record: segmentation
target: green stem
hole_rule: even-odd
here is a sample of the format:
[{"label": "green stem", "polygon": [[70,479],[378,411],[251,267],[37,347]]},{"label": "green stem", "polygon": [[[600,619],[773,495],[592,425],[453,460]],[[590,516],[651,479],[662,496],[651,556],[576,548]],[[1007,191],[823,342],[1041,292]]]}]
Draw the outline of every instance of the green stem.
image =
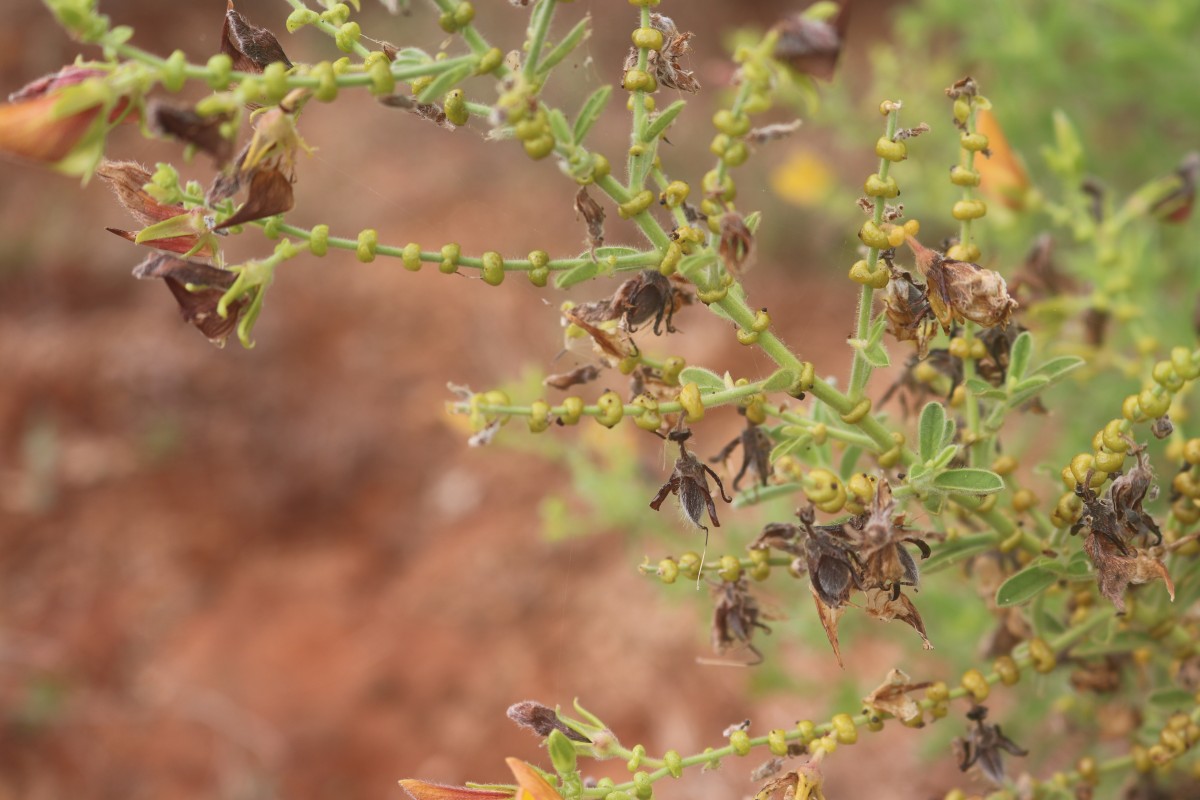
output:
[{"label": "green stem", "polygon": [[[854,350],[848,394],[850,399],[856,402],[861,399],[873,368],[860,350]],[[864,342],[868,337],[871,330],[874,288],[864,283],[861,287],[856,334],[857,339]],[[886,135],[889,140],[893,140],[898,129],[898,108],[894,107],[888,113],[886,125]],[[881,196],[875,198],[875,204],[873,220],[877,227],[882,224],[887,199]],[[878,174],[882,180],[887,181],[892,161],[882,157],[879,161]],[[871,247],[868,253],[867,260],[870,271],[874,272],[878,266],[879,248]]]},{"label": "green stem", "polygon": [[[324,20],[319,20],[312,24],[331,37],[336,37],[339,28]],[[354,53],[360,57],[365,58],[371,51],[359,42],[355,42],[353,46]],[[298,10],[310,10],[302,0],[286,0],[292,7]]]},{"label": "green stem", "polygon": [[[646,100],[648,96],[645,91],[639,89],[632,94],[632,128],[630,140],[630,149],[627,167],[630,194],[635,194],[643,189],[646,175],[653,162],[653,157],[656,146],[655,142],[643,142],[647,119]],[[645,71],[648,64],[648,48],[638,48],[637,69]],[[640,10],[640,27],[650,28],[650,9],[643,6]]]}]

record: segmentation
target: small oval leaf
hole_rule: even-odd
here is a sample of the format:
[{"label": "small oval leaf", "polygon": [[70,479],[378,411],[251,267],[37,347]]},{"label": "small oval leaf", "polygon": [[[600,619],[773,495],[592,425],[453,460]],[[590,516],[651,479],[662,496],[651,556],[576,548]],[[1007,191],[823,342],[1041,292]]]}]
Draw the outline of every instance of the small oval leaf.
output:
[{"label": "small oval leaf", "polygon": [[947,492],[974,495],[983,495],[994,494],[1004,489],[1003,479],[995,473],[985,469],[973,468],[960,468],[946,471],[936,476],[933,481],[934,488]]},{"label": "small oval leaf", "polygon": [[1031,565],[1007,579],[997,590],[996,599],[997,605],[1002,607],[1015,605],[1028,601],[1047,589],[1058,581],[1058,574],[1042,565]]}]

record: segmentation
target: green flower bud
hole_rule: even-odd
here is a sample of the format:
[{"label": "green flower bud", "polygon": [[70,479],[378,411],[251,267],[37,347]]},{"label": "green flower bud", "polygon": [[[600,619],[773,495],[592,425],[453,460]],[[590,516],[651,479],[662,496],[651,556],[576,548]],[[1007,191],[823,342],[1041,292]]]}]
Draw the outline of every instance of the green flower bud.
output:
[{"label": "green flower bud", "polygon": [[643,771],[635,772],[633,779],[634,785],[634,796],[641,800],[650,800],[653,796],[653,784],[648,774]]},{"label": "green flower bud", "polygon": [[505,275],[504,262],[502,256],[497,252],[490,251],[483,253],[481,258],[482,264],[482,277],[485,282],[493,286],[498,286],[503,282]]},{"label": "green flower bud", "polygon": [[980,174],[971,169],[956,164],[950,171],[950,180],[954,185],[964,187],[974,187],[979,185],[981,180]]},{"label": "green flower bud", "polygon": [[601,413],[597,417],[597,421],[606,427],[611,428],[620,422],[624,414],[624,405],[619,395],[611,391],[607,391],[596,400]]},{"label": "green flower bud", "polygon": [[186,82],[186,55],[180,50],[175,50],[165,61],[161,69],[161,78],[164,88],[173,93],[181,90]]},{"label": "green flower bud", "polygon": [[657,89],[657,82],[653,75],[646,71],[638,68],[633,68],[626,71],[623,77],[622,83],[622,87],[628,91],[639,91],[652,92]]},{"label": "green flower bud", "polygon": [[371,92],[376,96],[392,95],[395,91],[396,81],[390,70],[390,65],[386,58],[380,58],[370,63],[369,72],[372,83]]},{"label": "green flower bud", "polygon": [[730,145],[724,152],[721,157],[723,162],[729,167],[736,167],[745,163],[749,156],[749,151],[745,143],[741,141],[737,141]]},{"label": "green flower bud", "polygon": [[977,133],[965,133],[960,136],[960,144],[963,149],[974,152],[978,152],[984,150],[988,147],[988,139],[985,134]]},{"label": "green flower bud", "polygon": [[744,756],[748,754],[752,748],[749,734],[743,730],[735,730],[729,736],[730,745],[737,756]]},{"label": "green flower bud", "polygon": [[446,94],[443,101],[443,110],[448,120],[453,124],[457,126],[465,125],[469,119],[469,113],[466,105],[465,94],[461,88],[455,88]]},{"label": "green flower bud", "polygon": [[730,555],[726,555],[721,557],[719,564],[718,574],[723,580],[732,582],[737,580],[741,576],[742,568],[739,560],[736,556]]},{"label": "green flower bud", "polygon": [[664,584],[672,584],[676,581],[679,574],[679,565],[672,559],[668,558],[660,561],[657,570],[657,574]]},{"label": "green flower bud", "polygon": [[420,270],[422,265],[421,249],[418,243],[407,243],[403,249],[401,257],[404,268],[410,271],[416,272]]},{"label": "green flower bud", "polygon": [[308,8],[300,8],[292,11],[289,15],[286,21],[286,28],[289,33],[294,33],[306,25],[310,25],[319,21],[320,17],[318,13]]},{"label": "green flower bud", "polygon": [[875,147],[875,151],[878,156],[892,162],[898,162],[906,159],[907,155],[907,149],[904,141],[892,141],[886,137],[882,137],[877,140]]},{"label": "green flower bud", "polygon": [[206,66],[209,74],[207,80],[209,87],[217,91],[225,90],[231,81],[232,60],[229,55],[221,53],[211,57],[208,61]]},{"label": "green flower bud", "polygon": [[713,124],[720,132],[732,137],[740,137],[748,133],[751,127],[750,117],[744,113],[736,114],[728,109],[720,109],[713,115]]},{"label": "green flower bud", "polygon": [[899,189],[895,179],[889,176],[886,180],[877,174],[873,174],[866,179],[864,186],[864,191],[868,196],[875,197],[893,198],[899,195]]},{"label": "green flower bud", "polygon": [[269,102],[278,103],[285,97],[289,90],[287,83],[286,66],[281,62],[273,62],[266,67],[262,73],[266,95]]},{"label": "green flower bud", "polygon": [[322,61],[311,68],[310,74],[318,80],[318,84],[313,96],[320,102],[330,102],[335,101],[339,93],[333,66],[330,62]]},{"label": "green flower bud", "polygon": [[439,271],[446,274],[451,274],[458,271],[458,260],[461,255],[461,249],[459,245],[455,243],[445,244],[441,249],[443,260],[439,266]]},{"label": "green flower bud", "polygon": [[321,224],[316,226],[312,229],[309,241],[309,247],[310,251],[314,256],[321,257],[326,256],[328,249],[329,225]]},{"label": "green flower bud", "polygon": [[673,778],[680,778],[683,773],[682,759],[679,753],[674,750],[668,750],[664,755],[663,759],[664,765]]},{"label": "green flower bud", "polygon": [[367,263],[374,261],[378,242],[378,233],[373,229],[365,229],[359,233],[356,251],[356,257],[360,262]]},{"label": "green flower bud", "polygon": [[555,147],[555,140],[552,134],[548,133],[544,133],[537,137],[523,142],[523,146],[526,153],[529,157],[535,160],[539,160],[545,158],[553,152]]},{"label": "green flower bud", "polygon": [[635,47],[658,51],[662,49],[664,42],[664,38],[662,32],[654,28],[638,28],[633,31],[631,37],[633,44]]},{"label": "green flower bud", "polygon": [[490,73],[497,69],[503,62],[503,53],[499,48],[493,47],[482,55],[473,73],[479,75]]},{"label": "green flower bud", "polygon": [[344,52],[350,53],[354,51],[361,35],[361,26],[356,22],[351,21],[343,24],[335,34],[335,43],[338,48]]},{"label": "green flower bud", "polygon": [[618,211],[620,218],[627,219],[636,216],[646,210],[651,205],[654,200],[654,193],[647,189],[639,192],[630,199],[624,203],[619,204]]}]

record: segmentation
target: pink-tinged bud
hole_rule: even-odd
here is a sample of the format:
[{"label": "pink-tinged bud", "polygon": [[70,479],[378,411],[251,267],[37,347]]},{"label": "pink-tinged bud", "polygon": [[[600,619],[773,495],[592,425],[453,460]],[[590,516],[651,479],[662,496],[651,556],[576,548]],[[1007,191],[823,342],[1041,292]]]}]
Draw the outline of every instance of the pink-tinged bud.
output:
[{"label": "pink-tinged bud", "polygon": [[514,792],[506,792],[501,790],[481,789],[432,783],[411,779],[406,779],[398,781],[402,788],[415,800],[511,800]]},{"label": "pink-tinged bud", "polygon": [[930,270],[942,257],[939,253],[923,246],[918,240],[911,236],[907,236],[905,240],[914,253],[917,266],[922,275],[928,276]]},{"label": "pink-tinged bud", "polygon": [[[72,66],[36,80],[10,95],[8,104],[0,106],[0,155],[45,164],[60,164],[95,136],[95,142],[102,143],[104,126],[116,122],[128,109],[128,99],[114,96],[101,81],[86,82],[108,74],[101,70]],[[90,161],[82,169],[74,165],[67,171],[88,172],[95,161]],[[101,121],[101,114],[107,110],[107,116]]]}]

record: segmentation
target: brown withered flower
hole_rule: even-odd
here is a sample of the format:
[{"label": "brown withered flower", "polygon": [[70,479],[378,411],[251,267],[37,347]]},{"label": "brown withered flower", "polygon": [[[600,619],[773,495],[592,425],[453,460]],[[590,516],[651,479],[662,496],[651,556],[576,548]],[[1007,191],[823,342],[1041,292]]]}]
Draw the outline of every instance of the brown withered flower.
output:
[{"label": "brown withered flower", "polygon": [[736,492],[742,479],[749,470],[764,488],[771,474],[771,466],[769,458],[773,443],[769,435],[758,425],[747,420],[746,426],[738,436],[727,444],[719,453],[710,459],[710,463],[718,463],[726,461],[737,447],[742,447],[742,463],[732,482],[732,486]]},{"label": "brown withered flower", "polygon": [[1017,307],[1017,303],[1009,296],[1004,278],[995,272],[971,263],[947,258],[938,252],[926,248],[912,237],[907,237],[907,241],[915,256],[918,268],[927,281],[928,297],[933,313],[946,333],[954,322],[972,321],[985,328],[1006,324]]},{"label": "brown withered flower", "polygon": [[582,186],[577,193],[574,202],[574,207],[577,217],[582,217],[586,224],[588,232],[587,243],[594,257],[595,250],[604,243],[604,230],[605,210],[587,193],[587,186]]},{"label": "brown withered flower", "polygon": [[1121,685],[1122,664],[1118,658],[1110,654],[1096,660],[1079,660],[1070,674],[1070,682],[1077,692],[1092,692],[1098,694],[1109,694],[1117,692]]},{"label": "brown withered flower", "polygon": [[1161,534],[1153,519],[1142,509],[1142,501],[1149,493],[1153,479],[1142,447],[1137,447],[1134,453],[1137,463],[1129,472],[1116,478],[1102,498],[1090,487],[1091,471],[1085,476],[1085,482],[1076,486],[1076,493],[1082,500],[1083,510],[1079,521],[1071,529],[1072,534],[1087,530],[1084,547],[1096,570],[1100,592],[1111,601],[1119,614],[1125,614],[1124,592],[1129,585],[1146,583],[1158,579],[1163,580],[1173,601],[1174,585],[1164,564],[1148,552],[1132,546],[1129,541],[1139,536],[1155,537],[1155,546],[1161,542]]},{"label": "brown withered flower", "polygon": [[826,606],[836,609],[846,604],[853,589],[862,587],[862,563],[843,525],[814,526],[815,512],[810,506],[800,512],[801,524],[805,531],[804,550],[806,565],[813,588],[819,598]]},{"label": "brown withered flower", "polygon": [[923,539],[910,535],[903,527],[904,515],[895,515],[895,503],[889,483],[885,478],[879,478],[871,509],[860,522],[861,528],[851,524],[851,536],[857,540],[857,553],[863,564],[861,579],[864,589],[880,589],[891,593],[893,600],[898,600],[902,586],[918,587],[919,582],[919,568],[904,544],[913,544],[920,550],[923,558],[928,558],[932,551]]},{"label": "brown withered flower", "polygon": [[929,638],[921,616],[917,608],[907,596],[894,590],[890,591],[878,588],[864,589],[865,602],[863,607],[868,616],[881,621],[901,621],[913,628],[923,639],[923,649],[930,650],[934,648]]},{"label": "brown withered flower", "polygon": [[234,142],[222,134],[221,127],[232,119],[230,114],[204,116],[189,108],[175,106],[159,100],[152,100],[147,104],[146,116],[150,129],[157,135],[170,137],[190,145],[211,156],[218,166],[224,165],[232,158]]},{"label": "brown withered flower", "polygon": [[133,275],[140,279],[162,279],[175,299],[184,320],[198,329],[215,345],[223,347],[228,337],[236,328],[242,313],[249,304],[250,297],[240,298],[229,304],[226,317],[221,317],[217,310],[219,301],[236,280],[236,273],[195,261],[180,259],[166,253],[153,253],[133,269]]},{"label": "brown withered flower", "polygon": [[913,281],[911,274],[905,271],[893,269],[889,283],[883,295],[884,311],[887,321],[886,331],[898,341],[913,341],[916,346],[918,359],[924,359],[928,352],[930,342],[936,334],[936,320],[928,296],[926,287]]},{"label": "brown withered flower", "polygon": [[222,33],[221,52],[229,56],[233,61],[233,69],[246,72],[260,73],[271,63],[282,62],[288,70],[293,66],[275,36],[269,30],[252,24],[235,9],[233,1],[229,0]]},{"label": "brown withered flower", "polygon": [[864,705],[878,712],[890,714],[903,722],[908,722],[922,718],[922,712],[918,702],[908,695],[931,686],[931,682],[912,682],[907,674],[898,669],[891,669],[884,682],[863,699]]},{"label": "brown withered flower", "polygon": [[758,665],[763,659],[761,652],[751,642],[755,629],[761,629],[769,633],[771,629],[762,622],[762,616],[758,603],[750,592],[747,578],[743,575],[737,581],[723,581],[717,588],[711,629],[712,645],[715,653],[722,655],[736,647],[743,647],[755,656],[746,666]]},{"label": "brown withered flower", "polygon": [[181,205],[168,205],[161,203],[143,188],[152,181],[152,173],[137,162],[103,160],[96,169],[96,173],[111,189],[124,209],[143,225],[151,225],[172,218],[186,211]]},{"label": "brown withered flower", "polygon": [[585,384],[598,378],[601,373],[599,367],[592,365],[583,365],[565,373],[554,374],[546,377],[543,381],[543,385],[562,390]]},{"label": "brown withered flower", "polygon": [[573,741],[590,743],[590,739],[567,725],[559,718],[556,710],[545,705],[532,700],[528,700],[511,705],[507,711],[507,716],[519,726],[531,730],[540,737],[548,737],[552,731],[557,730]]},{"label": "brown withered flower", "polygon": [[1023,757],[1029,753],[1003,734],[999,725],[984,723],[989,710],[984,706],[976,705],[967,714],[967,718],[975,724],[968,734],[967,739],[954,739],[954,748],[959,756],[959,769],[964,772],[974,765],[978,765],[982,773],[990,780],[998,785],[1003,784],[1005,779],[1002,752]]},{"label": "brown withered flower", "polygon": [[569,311],[573,321],[581,320],[594,324],[620,319],[622,328],[633,334],[644,323],[654,320],[653,330],[656,335],[661,335],[664,321],[668,333],[677,332],[672,323],[673,315],[684,305],[692,301],[691,295],[671,279],[661,274],[658,270],[646,269],[621,284],[611,297],[578,305]]},{"label": "brown withered flower", "polygon": [[720,235],[718,251],[727,270],[736,277],[740,277],[753,263],[753,249],[754,237],[741,215],[735,212],[727,212],[721,216],[719,225]]},{"label": "brown withered flower", "polygon": [[777,24],[774,29],[778,37],[774,52],[774,58],[787,64],[799,72],[823,80],[832,80],[848,28],[852,0],[842,0],[836,14],[827,20],[816,19],[806,16],[803,12],[791,15]]},{"label": "brown withered flower", "polygon": [[408,111],[423,120],[432,122],[440,127],[452,130],[458,127],[449,121],[444,111],[440,105],[433,103],[421,103],[409,94],[393,94],[379,97],[378,101],[387,107],[396,108]]},{"label": "brown withered flower", "polygon": [[[693,73],[682,66],[681,59],[690,51],[690,41],[694,34],[680,31],[671,18],[653,12],[650,16],[651,27],[663,33],[664,44],[660,50],[650,50],[647,55],[647,71],[654,75],[658,83],[662,86],[692,93],[699,92],[700,86]],[[636,67],[638,60],[638,49],[631,48],[624,66],[625,70]]]},{"label": "brown withered flower", "polygon": [[684,429],[670,433],[667,438],[678,443],[681,455],[676,459],[671,477],[660,489],[648,505],[657,512],[668,495],[673,493],[677,495],[682,512],[691,523],[705,532],[707,546],[708,527],[701,523],[706,510],[714,527],[720,526],[714,501],[708,483],[706,473],[716,481],[722,499],[728,503],[733,501],[726,494],[719,476],[709,467],[686,449],[685,442],[691,435],[691,430]]},{"label": "brown withered flower", "polygon": [[294,206],[294,196],[291,179],[278,169],[271,167],[262,167],[255,170],[251,179],[247,199],[235,213],[213,229],[220,230],[233,226],[247,223],[286,212]]}]

